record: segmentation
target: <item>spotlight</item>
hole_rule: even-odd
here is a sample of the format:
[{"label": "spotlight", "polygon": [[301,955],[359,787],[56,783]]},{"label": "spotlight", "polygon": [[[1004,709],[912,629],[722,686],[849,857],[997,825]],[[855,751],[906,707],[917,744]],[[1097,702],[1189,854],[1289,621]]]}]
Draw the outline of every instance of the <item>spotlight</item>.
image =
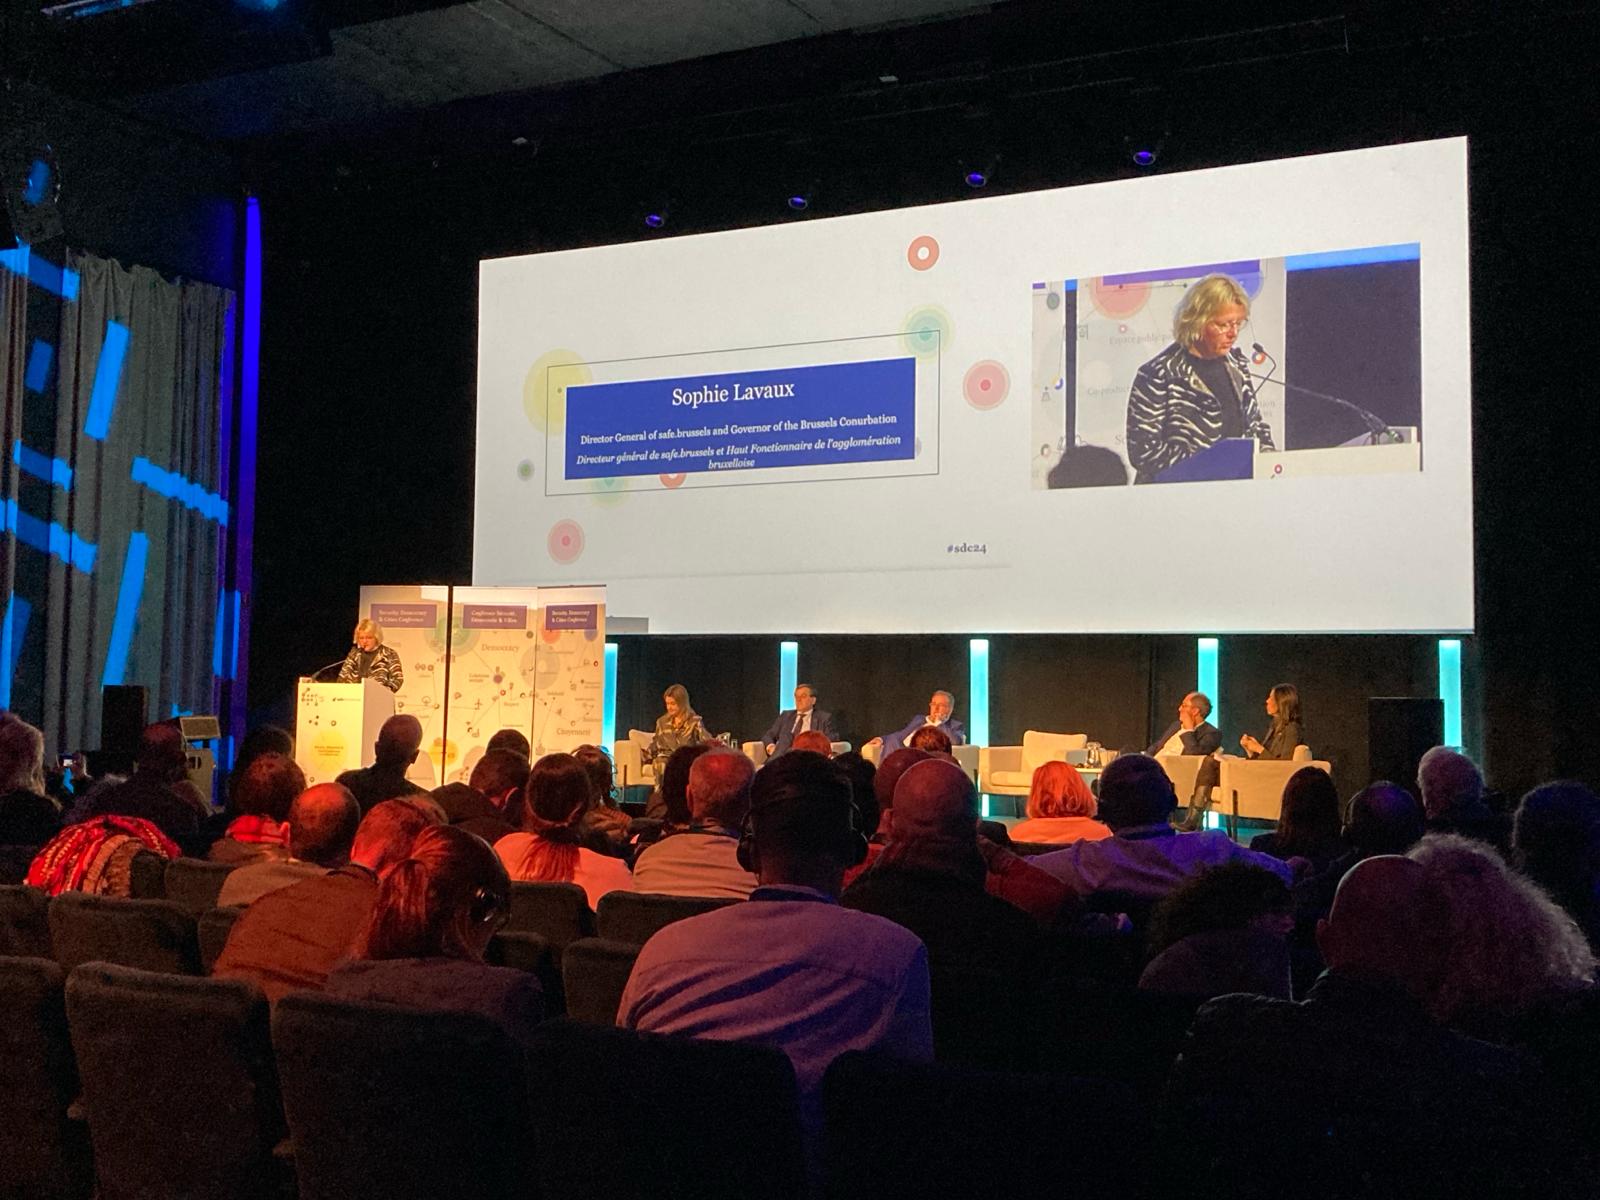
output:
[{"label": "spotlight", "polygon": [[790,209],[797,212],[806,211],[810,206],[810,197],[808,193],[802,192],[796,192],[789,195],[787,199],[787,204]]},{"label": "spotlight", "polygon": [[965,176],[965,181],[968,186],[975,189],[985,187],[988,182],[988,177],[986,173],[978,170],[969,170]]},{"label": "spotlight", "polygon": [[1167,133],[1164,131],[1158,135],[1131,135],[1123,137],[1124,151],[1129,161],[1142,170],[1148,170],[1156,164],[1163,151]]},{"label": "spotlight", "polygon": [[985,155],[977,154],[960,159],[960,167],[965,185],[974,190],[985,188],[993,181],[1000,159],[998,155]]},{"label": "spotlight", "polygon": [[643,220],[645,225],[651,229],[660,229],[667,223],[668,215],[664,208],[649,211],[645,214]]}]

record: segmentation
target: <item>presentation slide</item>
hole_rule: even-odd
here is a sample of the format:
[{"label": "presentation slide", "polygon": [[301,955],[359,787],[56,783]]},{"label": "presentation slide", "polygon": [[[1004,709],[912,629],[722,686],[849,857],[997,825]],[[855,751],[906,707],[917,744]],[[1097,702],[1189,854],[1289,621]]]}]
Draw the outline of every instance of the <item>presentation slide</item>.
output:
[{"label": "presentation slide", "polygon": [[1450,139],[865,214],[486,261],[481,266],[473,583],[486,586],[606,584],[612,620],[641,619],[660,633],[1467,632],[1473,627],[1472,526],[1466,140]]}]

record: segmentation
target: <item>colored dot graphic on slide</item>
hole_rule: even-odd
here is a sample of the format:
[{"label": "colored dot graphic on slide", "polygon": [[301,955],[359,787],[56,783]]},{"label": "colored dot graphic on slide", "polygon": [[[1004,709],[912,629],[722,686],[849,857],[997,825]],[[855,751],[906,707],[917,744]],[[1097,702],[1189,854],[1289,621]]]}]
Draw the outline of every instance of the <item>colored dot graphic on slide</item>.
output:
[{"label": "colored dot graphic on slide", "polygon": [[606,477],[591,481],[591,491],[593,499],[602,506],[610,507],[619,504],[624,500],[627,487],[627,480],[619,477]]},{"label": "colored dot graphic on slide", "polygon": [[1090,281],[1089,293],[1094,307],[1104,316],[1115,319],[1132,316],[1144,308],[1150,294],[1150,285],[1145,282],[1107,285],[1100,277]]},{"label": "colored dot graphic on slide", "polygon": [[576,352],[565,349],[554,349],[540,356],[529,369],[523,386],[523,403],[526,416],[535,429],[547,433],[556,433],[565,427],[566,387],[592,382],[592,374]]},{"label": "colored dot graphic on slide", "polygon": [[686,475],[682,473],[677,474],[663,474],[659,476],[661,482],[667,489],[678,489],[685,481]]},{"label": "colored dot graphic on slide", "polygon": [[922,356],[934,355],[949,348],[953,339],[953,328],[949,315],[940,308],[930,306],[914,310],[907,318],[902,329],[902,342],[913,355]]},{"label": "colored dot graphic on slide", "polygon": [[931,269],[938,261],[940,250],[937,240],[926,234],[913,239],[908,246],[906,254],[908,263],[914,270],[923,271]]},{"label": "colored dot graphic on slide", "polygon": [[518,463],[516,470],[519,480],[528,481],[532,479],[535,472],[534,465],[531,460],[525,459]]},{"label": "colored dot graphic on slide", "polygon": [[563,519],[551,527],[547,539],[547,547],[550,557],[558,563],[568,564],[577,560],[583,552],[585,540],[583,530],[576,522],[569,519]]},{"label": "colored dot graphic on slide", "polygon": [[1007,397],[1009,390],[1009,374],[1002,364],[994,360],[983,360],[973,365],[966,373],[963,383],[963,392],[968,403],[978,410],[990,410],[1001,404]]}]

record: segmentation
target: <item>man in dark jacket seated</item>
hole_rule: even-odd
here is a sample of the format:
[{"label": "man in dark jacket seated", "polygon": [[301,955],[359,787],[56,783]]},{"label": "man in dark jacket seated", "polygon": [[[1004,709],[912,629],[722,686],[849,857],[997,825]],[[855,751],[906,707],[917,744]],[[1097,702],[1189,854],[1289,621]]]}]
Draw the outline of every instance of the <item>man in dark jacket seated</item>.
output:
[{"label": "man in dark jacket seated", "polygon": [[1208,755],[1222,748],[1220,732],[1208,719],[1212,706],[1208,697],[1204,693],[1193,692],[1186,695],[1180,703],[1175,721],[1145,751],[1151,757],[1161,754]]},{"label": "man in dark jacket seated", "polygon": [[[1560,1142],[1561,1119],[1544,1102],[1542,1077],[1531,1058],[1456,1034],[1432,1020],[1427,1006],[1450,951],[1446,908],[1417,863],[1394,856],[1378,856],[1357,864],[1345,878],[1317,937],[1328,969],[1301,1003],[1244,995],[1222,996],[1202,1006],[1172,1074],[1164,1119],[1187,1196],[1270,1197],[1563,1195],[1574,1158]],[[1204,1128],[1205,1148],[1189,1139]]]}]

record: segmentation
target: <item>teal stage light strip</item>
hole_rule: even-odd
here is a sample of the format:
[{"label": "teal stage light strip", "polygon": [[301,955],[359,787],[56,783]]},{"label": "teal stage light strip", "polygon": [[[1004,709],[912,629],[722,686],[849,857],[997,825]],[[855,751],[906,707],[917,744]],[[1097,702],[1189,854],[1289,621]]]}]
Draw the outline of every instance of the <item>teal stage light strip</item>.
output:
[{"label": "teal stage light strip", "polygon": [[131,479],[162,496],[177,502],[224,526],[228,525],[229,507],[225,500],[196,483],[176,473],[160,468],[142,456],[134,458],[131,469]]},{"label": "teal stage light strip", "polygon": [[779,645],[779,686],[778,711],[783,711],[793,706],[793,695],[798,685],[798,641],[781,641]]},{"label": "teal stage light strip", "polygon": [[1220,658],[1219,639],[1214,637],[1197,638],[1197,676],[1196,689],[1211,700],[1212,710],[1208,720],[1216,727],[1221,728],[1219,681],[1219,662]]},{"label": "teal stage light strip", "polygon": [[976,746],[987,746],[989,742],[989,639],[971,639],[969,643],[969,743]]},{"label": "teal stage light strip", "polygon": [[1443,744],[1458,748],[1463,746],[1462,725],[1462,645],[1460,639],[1440,639],[1438,643],[1438,658],[1439,694],[1444,706]]},{"label": "teal stage light strip", "polygon": [[214,619],[212,669],[213,677],[220,678],[223,674],[223,651],[225,631],[227,593],[223,591],[218,593]]},{"label": "teal stage light strip", "polygon": [[65,461],[33,450],[18,439],[14,442],[13,461],[24,472],[60,488],[70,491],[73,479],[73,468]]},{"label": "teal stage light strip", "polygon": [[8,598],[3,624],[0,628],[0,675],[0,710],[8,710],[11,706],[11,694],[15,672],[22,650],[31,616],[31,603],[13,592]]},{"label": "teal stage light strip", "polygon": [[28,279],[31,283],[70,302],[78,299],[80,279],[78,272],[63,268],[33,254],[28,244],[19,244],[15,249],[0,251],[0,266]]},{"label": "teal stage light strip", "polygon": [[616,692],[618,657],[618,645],[612,641],[604,644],[604,677],[602,711],[602,748],[610,755],[616,739]]},{"label": "teal stage light strip", "polygon": [[16,499],[7,499],[4,503],[4,528],[15,533],[18,540],[42,552],[50,554],[86,574],[93,572],[98,548],[63,528],[59,523],[46,522],[19,509]]},{"label": "teal stage light strip", "polygon": [[133,532],[130,536],[120,583],[105,668],[102,680],[103,686],[117,686],[124,684],[132,640],[136,629],[138,613],[144,587],[149,549],[149,536],[142,532]]},{"label": "teal stage light strip", "polygon": [[30,350],[24,380],[25,386],[32,391],[43,394],[47,386],[54,355],[54,346],[40,339],[35,339]]}]

